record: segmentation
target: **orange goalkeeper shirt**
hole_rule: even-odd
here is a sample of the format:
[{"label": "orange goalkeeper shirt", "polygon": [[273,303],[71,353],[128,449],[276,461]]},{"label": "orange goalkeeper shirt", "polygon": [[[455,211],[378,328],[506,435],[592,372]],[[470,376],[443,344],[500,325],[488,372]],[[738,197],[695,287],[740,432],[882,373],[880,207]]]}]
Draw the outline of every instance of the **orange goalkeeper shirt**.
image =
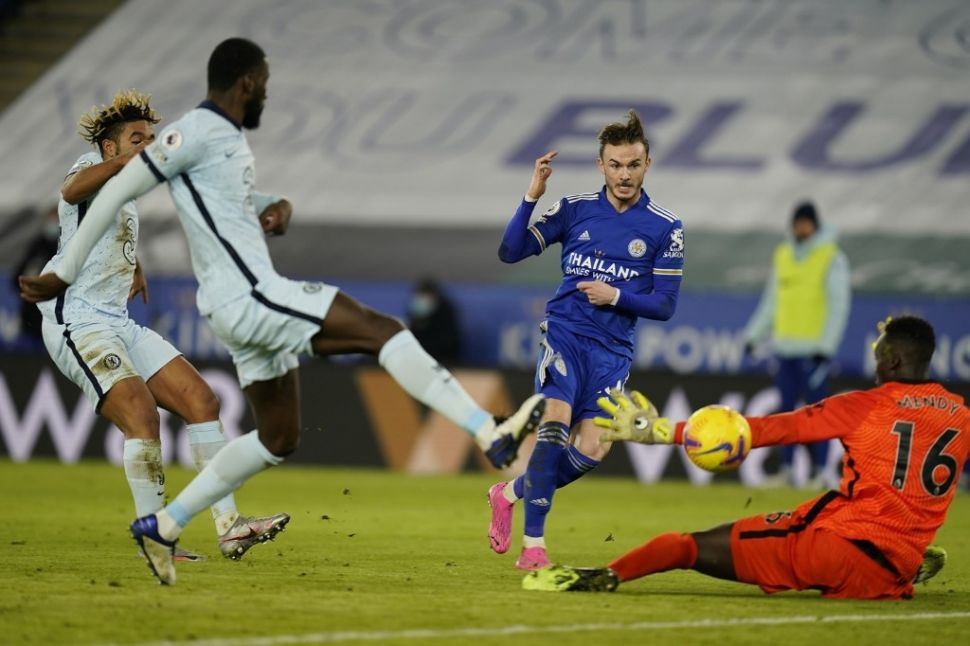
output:
[{"label": "orange goalkeeper shirt", "polygon": [[916,574],[926,548],[943,522],[958,485],[959,476],[970,452],[970,414],[962,399],[935,382],[891,382],[866,391],[857,391],[834,396],[795,411],[764,417],[749,417],[753,446],[814,442],[838,437],[845,449],[839,496],[827,494],[802,505],[798,512],[806,513],[827,495],[830,499],[811,521],[813,526],[826,528],[847,539],[872,542],[907,579]]}]

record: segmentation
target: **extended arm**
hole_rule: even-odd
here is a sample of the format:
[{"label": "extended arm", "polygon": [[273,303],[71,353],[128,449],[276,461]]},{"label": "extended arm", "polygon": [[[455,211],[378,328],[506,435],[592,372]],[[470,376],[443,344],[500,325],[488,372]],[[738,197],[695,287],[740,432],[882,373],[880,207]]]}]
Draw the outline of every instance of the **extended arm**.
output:
[{"label": "extended arm", "polygon": [[[753,447],[782,444],[802,444],[844,437],[859,426],[859,421],[869,415],[878,402],[871,391],[854,391],[825,399],[818,403],[792,412],[760,417],[746,417],[751,429]],[[600,408],[612,417],[593,419],[597,425],[613,430],[610,441],[622,440],[650,444],[683,444],[686,422],[682,421],[672,425],[668,419],[659,417],[656,408],[634,390],[632,401],[619,391],[610,391],[609,396],[617,403],[601,397],[597,402]]]},{"label": "extended arm", "polygon": [[505,230],[498,252],[499,257],[503,262],[510,263],[517,262],[529,256],[541,253],[547,245],[538,229],[528,225],[536,204],[545,192],[547,180],[552,174],[551,161],[558,155],[557,151],[550,151],[535,161],[533,176],[525,196]]},{"label": "extended arm", "polygon": [[[816,404],[801,408],[794,411],[761,417],[746,417],[751,429],[753,447],[770,446],[784,444],[805,444],[844,437],[859,426],[859,421],[867,416],[876,405],[875,396],[869,391],[855,391],[827,398]],[[673,442],[682,445],[685,422],[678,422],[675,426]]]},{"label": "extended arm", "polygon": [[158,185],[159,181],[142,159],[138,157],[130,161],[114,180],[107,183],[92,204],[84,220],[66,247],[62,261],[56,273],[63,281],[69,284],[74,282],[89,254],[98,241],[105,233],[124,204],[142,195]]},{"label": "extended arm", "polygon": [[866,417],[876,404],[875,398],[870,391],[854,391],[825,399],[816,404],[804,407],[791,412],[761,417],[748,417],[754,447],[782,444],[804,444],[844,437],[857,428],[860,420]]},{"label": "extended arm", "polygon": [[137,146],[133,151],[81,169],[65,178],[61,188],[61,194],[64,200],[70,204],[75,205],[84,201],[96,193],[113,177],[122,170],[127,163],[143,149],[147,142]]},{"label": "extended arm", "polygon": [[75,281],[92,249],[110,226],[122,206],[127,202],[140,196],[155,187],[160,181],[140,157],[130,161],[118,175],[106,184],[92,204],[84,220],[64,250],[62,261],[56,272],[36,277],[20,277],[21,296],[32,303],[54,298],[62,293]]}]

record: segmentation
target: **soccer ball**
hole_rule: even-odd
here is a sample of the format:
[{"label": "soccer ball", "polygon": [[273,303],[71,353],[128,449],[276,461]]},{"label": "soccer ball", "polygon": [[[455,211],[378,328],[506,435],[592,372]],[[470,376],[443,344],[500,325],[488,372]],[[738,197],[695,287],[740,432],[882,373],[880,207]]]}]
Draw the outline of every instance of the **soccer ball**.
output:
[{"label": "soccer ball", "polygon": [[710,405],[699,409],[692,414],[686,423],[683,434],[683,444],[688,457],[694,464],[703,469],[714,472],[728,471],[737,468],[745,458],[750,450],[752,441],[750,428],[746,419],[738,412],[726,406]]}]

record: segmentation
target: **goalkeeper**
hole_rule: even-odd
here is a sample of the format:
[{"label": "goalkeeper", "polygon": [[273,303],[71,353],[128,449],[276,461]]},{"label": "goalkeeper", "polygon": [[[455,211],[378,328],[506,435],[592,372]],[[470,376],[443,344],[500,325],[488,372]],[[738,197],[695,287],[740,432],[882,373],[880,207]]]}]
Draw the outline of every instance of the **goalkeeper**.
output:
[{"label": "goalkeeper", "polygon": [[[959,474],[970,454],[970,414],[962,399],[926,377],[936,342],[931,324],[914,316],[887,321],[875,346],[877,388],[838,395],[790,413],[748,418],[754,446],[809,442],[838,438],[845,448],[843,477],[839,491],[828,491],[791,511],[752,516],[702,532],[663,534],[617,558],[606,568],[577,568],[554,566],[527,575],[522,586],[535,590],[614,590],[618,583],[673,569],[691,569],[717,578],[755,584],[768,593],[790,590],[818,589],[828,598],[911,599],[914,583],[926,581],[944,567],[946,552],[930,544],[943,521],[954,495]],[[657,444],[681,443],[684,423],[670,424],[640,393],[632,393],[632,401],[620,392],[611,394],[615,402],[604,398],[599,403],[613,418],[597,418],[597,423],[612,429],[605,439]]]}]

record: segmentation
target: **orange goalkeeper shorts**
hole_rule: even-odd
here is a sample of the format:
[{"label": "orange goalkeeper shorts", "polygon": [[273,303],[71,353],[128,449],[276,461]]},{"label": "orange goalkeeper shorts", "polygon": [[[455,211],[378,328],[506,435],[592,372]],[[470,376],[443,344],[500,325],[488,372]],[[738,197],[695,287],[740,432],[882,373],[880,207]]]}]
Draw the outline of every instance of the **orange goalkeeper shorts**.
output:
[{"label": "orange goalkeeper shorts", "polygon": [[826,529],[811,526],[812,513],[803,514],[798,511],[766,514],[744,518],[734,523],[731,535],[731,547],[736,576],[739,581],[757,585],[767,593],[794,590],[816,589],[829,598],[900,600],[911,598],[913,591],[912,581],[904,580],[872,543],[843,538]]}]

